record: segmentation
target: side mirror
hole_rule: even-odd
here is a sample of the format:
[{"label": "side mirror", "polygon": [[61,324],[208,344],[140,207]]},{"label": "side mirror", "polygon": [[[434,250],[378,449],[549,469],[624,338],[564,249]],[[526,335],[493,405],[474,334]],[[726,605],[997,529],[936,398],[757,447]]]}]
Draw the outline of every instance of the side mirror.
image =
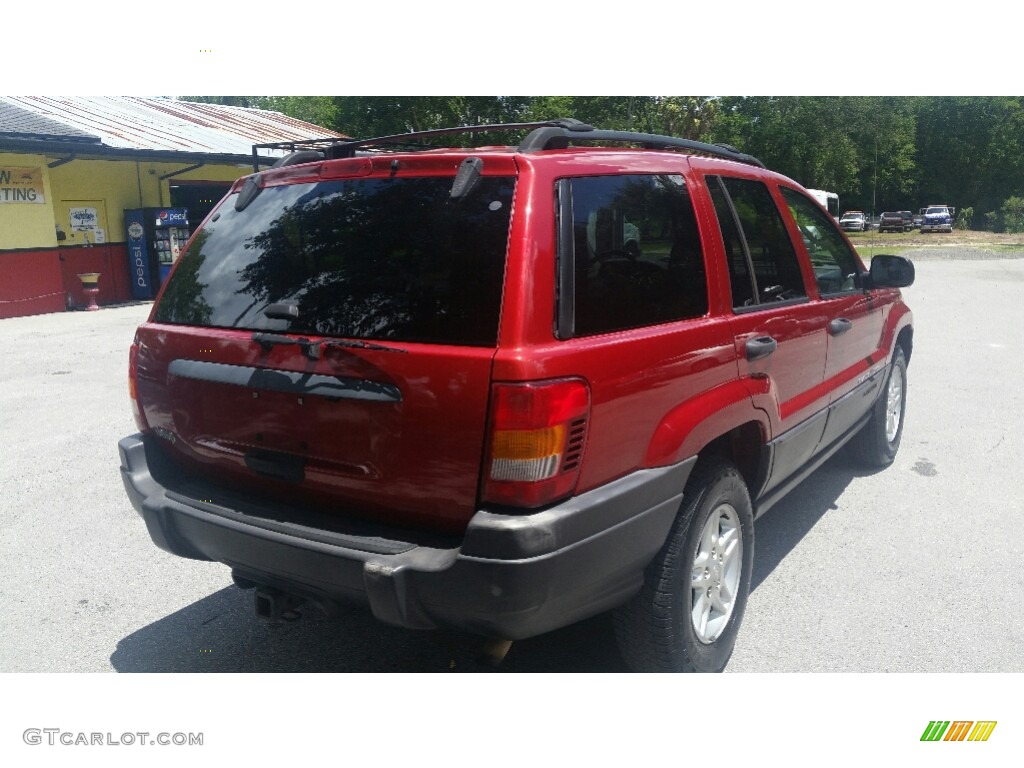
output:
[{"label": "side mirror", "polygon": [[865,289],[874,288],[901,288],[911,286],[915,279],[915,269],[913,263],[908,259],[902,256],[879,254],[872,258],[869,274],[862,280]]}]

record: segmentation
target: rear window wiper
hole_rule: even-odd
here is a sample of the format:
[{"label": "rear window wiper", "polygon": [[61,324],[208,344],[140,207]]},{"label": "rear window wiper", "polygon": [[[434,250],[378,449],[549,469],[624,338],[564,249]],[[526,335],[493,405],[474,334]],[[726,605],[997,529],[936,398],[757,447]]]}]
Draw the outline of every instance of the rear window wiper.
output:
[{"label": "rear window wiper", "polygon": [[275,345],[295,345],[301,348],[306,357],[312,360],[320,360],[321,348],[336,347],[405,353],[405,350],[360,340],[349,340],[333,339],[314,341],[304,337],[297,337],[272,333],[253,332],[252,340],[258,343],[267,352]]},{"label": "rear window wiper", "polygon": [[317,348],[316,356],[319,357],[319,349],[322,347],[330,347],[334,346],[338,347],[403,353],[408,352],[406,350],[361,340],[351,340],[332,339],[328,340],[323,340],[314,344]]}]

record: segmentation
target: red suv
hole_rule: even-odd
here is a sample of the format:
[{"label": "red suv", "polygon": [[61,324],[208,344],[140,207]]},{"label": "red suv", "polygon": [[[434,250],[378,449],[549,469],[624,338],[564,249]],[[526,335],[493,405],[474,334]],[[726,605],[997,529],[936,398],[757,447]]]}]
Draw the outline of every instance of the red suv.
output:
[{"label": "red suv", "polygon": [[[572,120],[478,127],[309,146],[236,184],[190,241],[130,349],[130,389],[139,433],[119,441],[125,490],[158,546],[180,556],[226,563],[239,586],[255,588],[257,614],[272,620],[305,600],[331,612],[341,601],[363,601],[383,621],[410,628],[458,627],[498,641],[527,638],[612,609],[623,657],[636,670],[722,670],[731,654],[750,586],[755,520],[849,440],[862,460],[879,467],[892,462],[900,443],[913,330],[898,288],[913,282],[913,265],[899,256],[876,256],[868,272],[835,221],[796,183],[732,148],[655,135],[599,130]],[[428,145],[449,134],[511,130],[526,134],[518,145],[455,150]]]}]

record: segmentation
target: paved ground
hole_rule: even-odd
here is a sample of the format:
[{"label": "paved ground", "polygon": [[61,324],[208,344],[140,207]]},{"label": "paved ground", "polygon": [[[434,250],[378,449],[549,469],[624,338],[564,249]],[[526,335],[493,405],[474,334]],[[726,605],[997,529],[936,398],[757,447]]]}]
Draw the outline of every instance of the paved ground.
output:
[{"label": "paved ground", "polygon": [[1024,426],[1018,386],[1024,342],[1024,261],[940,261],[918,260],[918,281],[904,292],[915,313],[915,347],[909,371],[909,402],[901,452],[892,468],[871,476],[857,476],[835,460],[801,486],[797,493],[767,515],[757,533],[756,585],[730,668],[734,671],[1024,671],[1024,571],[1019,567],[1024,555],[1024,499],[1019,490],[1019,466],[1024,453]]},{"label": "paved ground", "polygon": [[[918,262],[918,283],[906,291],[918,328],[909,373],[908,419],[901,453],[893,467],[871,476],[852,470],[837,456],[758,523],[753,592],[729,671],[1024,671],[1024,531],[1018,469],[1024,450],[1019,388],[1024,338],[1024,260],[950,260],[924,258]],[[126,393],[127,351],[134,329],[150,309],[142,305],[0,321],[0,500],[0,671],[435,671],[473,669],[474,640],[461,635],[409,632],[381,625],[356,609],[333,621],[315,618],[271,630],[251,617],[250,595],[232,587],[226,567],[174,558],[153,547],[141,521],[126,500],[119,476],[115,442],[134,430]],[[621,668],[602,618],[513,646],[504,668],[509,671],[615,671]]]}]

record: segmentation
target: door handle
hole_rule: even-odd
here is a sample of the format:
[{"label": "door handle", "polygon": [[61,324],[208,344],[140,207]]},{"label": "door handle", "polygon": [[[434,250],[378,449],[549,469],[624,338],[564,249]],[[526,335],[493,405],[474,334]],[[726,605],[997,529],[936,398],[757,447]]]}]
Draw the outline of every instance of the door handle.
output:
[{"label": "door handle", "polygon": [[852,328],[852,322],[844,317],[831,320],[828,327],[829,333],[833,336],[838,336],[848,331]]},{"label": "door handle", "polygon": [[748,361],[759,359],[770,355],[777,349],[777,341],[769,335],[748,340],[745,345],[746,355]]}]

